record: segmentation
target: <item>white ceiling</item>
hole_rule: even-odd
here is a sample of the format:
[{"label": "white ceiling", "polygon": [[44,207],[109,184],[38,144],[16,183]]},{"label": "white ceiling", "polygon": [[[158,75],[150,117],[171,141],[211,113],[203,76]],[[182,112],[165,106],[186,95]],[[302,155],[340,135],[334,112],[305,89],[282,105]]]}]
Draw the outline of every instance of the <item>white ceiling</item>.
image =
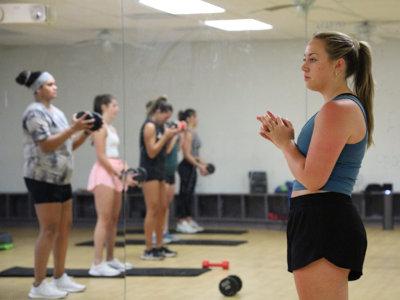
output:
[{"label": "white ceiling", "polygon": [[[0,3],[41,3],[50,6],[51,20],[46,24],[21,25],[9,24],[0,24],[0,45],[23,45],[32,44],[36,45],[51,44],[75,45],[107,39],[113,42],[125,42],[133,44],[143,42],[189,40],[199,41],[212,40],[252,40],[305,39],[305,11],[294,7],[271,11],[263,9],[279,5],[298,3],[306,0],[208,0],[208,2],[225,8],[226,12],[222,14],[206,15],[193,15],[177,16],[164,13],[139,4],[137,0],[38,0],[34,1],[20,0],[8,1],[0,0]],[[400,39],[400,0],[315,0],[308,11],[307,17],[308,33],[324,30],[337,30],[356,35],[371,42],[380,42],[390,39]],[[208,27],[203,24],[203,20],[216,19],[232,19],[235,18],[253,18],[274,25],[274,30],[253,32],[226,32]],[[98,35],[102,29],[107,29],[110,34]]]}]

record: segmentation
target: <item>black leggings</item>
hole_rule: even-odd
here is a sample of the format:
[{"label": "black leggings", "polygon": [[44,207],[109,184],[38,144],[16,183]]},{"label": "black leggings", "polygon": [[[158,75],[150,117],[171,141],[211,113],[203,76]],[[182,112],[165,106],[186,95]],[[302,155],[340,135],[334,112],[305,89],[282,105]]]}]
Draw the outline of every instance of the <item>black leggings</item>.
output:
[{"label": "black leggings", "polygon": [[195,187],[197,179],[197,174],[196,167],[191,164],[184,159],[178,166],[178,173],[180,177],[180,187],[179,196],[177,200],[177,204],[176,213],[177,218],[184,218],[192,216],[192,204],[194,200],[194,195]]}]

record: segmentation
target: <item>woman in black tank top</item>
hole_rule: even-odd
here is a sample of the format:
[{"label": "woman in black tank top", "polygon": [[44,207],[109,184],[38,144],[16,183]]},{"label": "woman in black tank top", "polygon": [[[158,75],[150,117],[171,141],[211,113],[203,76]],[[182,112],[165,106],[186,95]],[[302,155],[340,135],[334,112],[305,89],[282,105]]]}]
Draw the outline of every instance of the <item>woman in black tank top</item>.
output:
[{"label": "woman in black tank top", "polygon": [[[165,150],[167,145],[174,135],[178,133],[180,129],[164,128],[164,124],[170,116],[171,106],[167,103],[165,98],[161,97],[158,99],[147,104],[148,116],[141,129],[140,142],[140,166],[146,169],[148,176],[142,187],[146,208],[146,214],[144,222],[144,228],[146,248],[141,258],[145,260],[160,260],[166,257],[171,257],[176,256],[176,252],[170,250],[163,246],[163,228],[165,221],[165,215],[168,204],[165,187]],[[152,236],[155,231],[157,240],[155,249],[153,247]]]}]

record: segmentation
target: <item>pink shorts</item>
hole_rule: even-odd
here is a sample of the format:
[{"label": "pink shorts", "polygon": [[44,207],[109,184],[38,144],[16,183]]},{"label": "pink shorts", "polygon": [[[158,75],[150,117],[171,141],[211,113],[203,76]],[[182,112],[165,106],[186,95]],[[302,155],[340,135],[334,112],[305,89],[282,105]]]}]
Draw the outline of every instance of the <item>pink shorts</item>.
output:
[{"label": "pink shorts", "polygon": [[[113,176],[109,174],[103,166],[97,161],[96,161],[92,168],[89,176],[87,189],[92,192],[97,185],[104,185],[109,187],[119,192],[123,191],[123,185],[121,180],[117,176]],[[115,158],[109,158],[109,161],[115,170],[119,172],[123,170],[125,165],[123,161],[119,159]]]}]

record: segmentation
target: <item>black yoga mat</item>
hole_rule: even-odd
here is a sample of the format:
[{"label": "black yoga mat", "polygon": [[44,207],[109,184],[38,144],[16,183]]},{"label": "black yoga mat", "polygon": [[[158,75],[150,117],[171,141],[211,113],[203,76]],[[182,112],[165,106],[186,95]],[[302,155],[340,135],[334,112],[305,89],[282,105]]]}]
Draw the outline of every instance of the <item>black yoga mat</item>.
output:
[{"label": "black yoga mat", "polygon": [[[184,239],[177,241],[173,241],[167,245],[188,245],[209,246],[237,246],[248,242],[244,240],[187,240],[182,240]],[[117,241],[115,245],[117,247],[123,247],[126,245],[144,245],[145,241],[142,239],[127,239],[125,242],[121,241]],[[75,244],[77,246],[93,246],[93,241],[86,241]]]},{"label": "black yoga mat", "polygon": [[[221,234],[234,235],[238,235],[243,234],[249,232],[246,230],[226,229],[206,229],[203,231],[195,233],[196,235],[199,234]],[[126,234],[142,234],[144,233],[143,229],[137,228],[138,229],[132,228],[124,230]],[[178,232],[175,230],[170,230],[170,233],[175,234],[187,234]],[[120,236],[124,235],[124,231],[118,231],[118,235]]]},{"label": "black yoga mat", "polygon": [[[211,269],[189,268],[135,268],[126,271],[126,276],[158,276],[181,277],[191,277],[198,276],[210,270]],[[34,277],[34,272],[33,268],[19,267],[13,267],[8,269],[7,269],[0,272],[0,277]],[[95,277],[88,274],[89,269],[66,269],[66,273],[71,276],[76,277]],[[100,276],[95,278],[109,279],[110,278],[122,278],[125,276],[121,275],[114,277],[108,277]],[[47,276],[51,276],[53,268],[47,268]]]}]

